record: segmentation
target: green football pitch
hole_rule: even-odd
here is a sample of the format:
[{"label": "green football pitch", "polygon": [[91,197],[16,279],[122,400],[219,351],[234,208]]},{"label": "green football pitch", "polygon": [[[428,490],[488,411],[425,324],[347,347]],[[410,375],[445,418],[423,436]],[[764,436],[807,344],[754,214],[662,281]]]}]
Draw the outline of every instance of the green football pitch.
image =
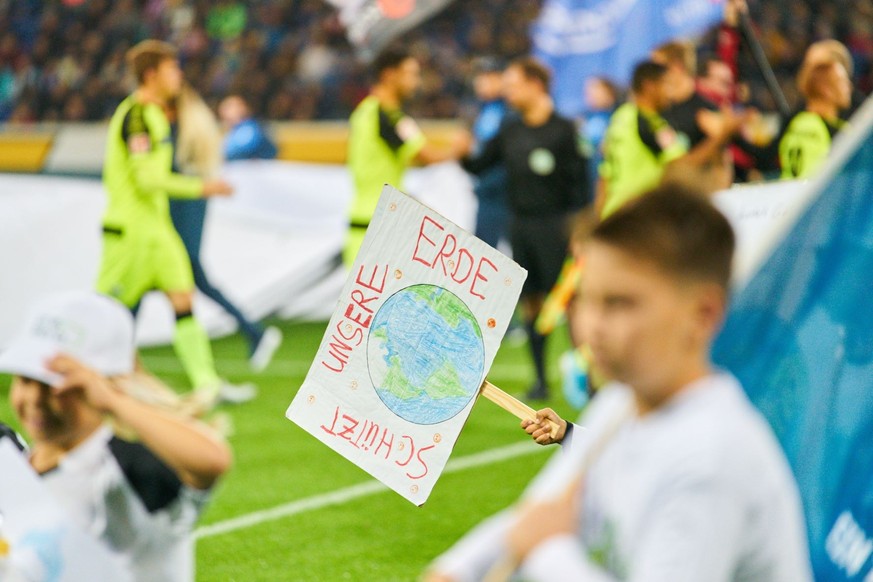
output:
[{"label": "green football pitch", "polygon": [[[324,332],[325,323],[278,323],[286,337],[272,364],[259,376],[248,371],[243,340],[238,334],[213,342],[218,371],[234,382],[252,381],[260,388],[257,400],[240,406],[219,408],[230,417],[233,429],[230,439],[235,455],[235,465],[219,485],[197,531],[197,581],[253,581],[416,580],[430,561],[479,521],[511,503],[548,458],[551,451],[533,443],[521,430],[515,418],[486,399],[479,400],[460,436],[449,463],[427,503],[418,508],[380,484],[285,418],[284,413],[304,378]],[[510,393],[522,393],[534,378],[525,346],[504,343],[487,378]],[[187,382],[170,348],[153,348],[142,351],[146,366],[172,386],[183,390]],[[556,359],[568,345],[564,329],[553,334],[549,350],[553,398],[547,403],[561,414],[574,415],[560,395]],[[0,420],[15,424],[7,401],[9,378],[0,376]]]}]

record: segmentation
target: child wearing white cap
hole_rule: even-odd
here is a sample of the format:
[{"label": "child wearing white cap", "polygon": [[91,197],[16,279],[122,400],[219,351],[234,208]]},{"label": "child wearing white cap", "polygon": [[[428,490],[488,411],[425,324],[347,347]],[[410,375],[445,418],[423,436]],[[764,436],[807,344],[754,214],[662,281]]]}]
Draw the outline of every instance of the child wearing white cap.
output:
[{"label": "child wearing white cap", "polygon": [[[126,559],[135,580],[183,581],[193,579],[193,552],[191,532],[215,482],[231,465],[231,453],[227,443],[203,424],[142,403],[118,387],[134,370],[134,327],[130,312],[116,300],[90,292],[71,292],[54,295],[37,306],[22,332],[0,356],[0,372],[14,374],[9,401],[31,443],[30,462],[74,519]],[[132,429],[139,438],[138,444],[119,439],[105,422],[106,416]]]}]

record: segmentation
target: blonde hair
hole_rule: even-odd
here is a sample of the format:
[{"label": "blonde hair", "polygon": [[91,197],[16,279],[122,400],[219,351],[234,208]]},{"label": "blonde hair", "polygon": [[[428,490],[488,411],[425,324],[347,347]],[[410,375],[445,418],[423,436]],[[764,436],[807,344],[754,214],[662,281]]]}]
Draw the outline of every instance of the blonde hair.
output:
[{"label": "blonde hair", "polygon": [[814,43],[808,47],[796,79],[797,85],[802,94],[806,91],[810,83],[809,77],[813,69],[818,65],[835,63],[844,67],[849,77],[853,77],[854,69],[851,55],[846,46],[842,43],[834,39],[825,39]]},{"label": "blonde hair", "polygon": [[192,87],[185,83],[176,101],[176,117],[178,125],[178,134],[175,152],[176,162],[183,173],[190,174],[205,178],[215,177],[219,172],[224,160],[221,146],[222,134],[216,116]]},{"label": "blonde hair", "polygon": [[665,61],[663,64],[669,66],[674,64],[679,65],[690,75],[694,76],[697,70],[697,57],[695,45],[691,41],[678,40],[668,42],[660,46],[653,51],[653,56],[659,57]]},{"label": "blonde hair", "polygon": [[835,60],[830,62],[820,62],[811,66],[802,78],[804,84],[799,86],[799,90],[806,100],[822,98],[827,94],[827,89],[832,79],[831,74],[836,70],[843,65]]}]

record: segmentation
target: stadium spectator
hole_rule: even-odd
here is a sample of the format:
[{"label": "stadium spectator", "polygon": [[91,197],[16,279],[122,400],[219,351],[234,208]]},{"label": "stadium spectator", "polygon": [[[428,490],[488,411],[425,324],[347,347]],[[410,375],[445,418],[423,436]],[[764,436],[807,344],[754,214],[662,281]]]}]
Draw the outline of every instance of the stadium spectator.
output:
[{"label": "stadium spectator", "polygon": [[221,121],[227,132],[224,138],[224,156],[227,161],[246,159],[274,159],[277,154],[277,148],[261,126],[252,116],[250,109],[244,98],[238,95],[230,95],[221,101],[218,110]]},{"label": "stadium spectator", "polygon": [[251,387],[237,387],[221,379],[215,369],[208,335],[194,317],[192,310],[194,283],[190,260],[169,216],[168,195],[191,198],[230,195],[232,187],[221,179],[205,179],[172,173],[174,155],[169,122],[164,111],[169,101],[179,94],[183,79],[174,48],[166,43],[149,40],[138,44],[129,52],[129,63],[138,83],[138,89],[121,103],[110,123],[103,177],[109,200],[103,218],[103,251],[96,289],[121,301],[135,313],[144,295],[155,288],[167,296],[175,313],[176,325],[173,345],[195,390],[204,402],[243,401],[254,396]]},{"label": "stadium spectator", "polygon": [[[854,70],[854,64],[851,54],[845,45],[834,39],[824,39],[811,44],[806,51],[804,58],[797,76],[797,86],[802,91],[807,82],[807,78],[812,68],[819,64],[826,64],[835,61],[844,67],[849,78],[853,78]],[[840,117],[847,120],[860,106],[866,98],[864,94],[853,86],[850,106],[846,109],[840,111]]]},{"label": "stadium spectator", "polygon": [[350,227],[343,253],[344,264],[352,266],[378,202],[384,183],[400,188],[406,168],[412,163],[431,164],[457,159],[469,148],[469,135],[448,147],[440,147],[428,143],[426,137],[414,120],[403,111],[403,104],[418,91],[422,82],[421,67],[418,60],[407,50],[398,47],[385,50],[376,59],[373,65],[375,81],[368,96],[357,106],[349,121],[348,162],[354,185],[354,192],[349,213]]},{"label": "stadium spectator", "polygon": [[511,215],[510,240],[514,259],[529,272],[522,291],[523,314],[536,373],[536,381],[526,394],[529,399],[544,399],[549,396],[545,365],[546,336],[540,334],[534,326],[545,297],[559,277],[568,248],[570,213],[581,208],[587,200],[586,177],[587,166],[581,155],[575,123],[557,114],[549,94],[550,72],[534,58],[522,57],[512,62],[504,73],[504,96],[507,102],[520,115],[505,119],[498,132],[475,157],[468,157],[463,160],[464,169],[476,174],[500,164],[505,165],[509,179],[508,198]]},{"label": "stadium spectator", "polygon": [[729,106],[733,105],[736,89],[733,73],[729,65],[717,57],[710,57],[703,60],[699,68],[696,82],[697,94],[703,100],[719,107]]},{"label": "stadium spectator", "polygon": [[[704,183],[711,193],[724,186],[724,178],[714,169],[721,169],[720,160],[725,142],[736,128],[736,118],[727,112],[695,116],[694,126],[687,131],[699,131],[702,136],[696,146],[689,150],[690,137],[686,134],[678,134],[662,116],[678,93],[675,87],[669,87],[668,67],[653,61],[645,61],[636,67],[632,80],[633,98],[617,109],[611,119],[604,143],[604,164],[602,164],[596,206],[601,216],[606,217],[629,201],[656,186],[663,180]],[[667,171],[674,169],[668,178]],[[693,77],[690,82],[693,91]]]},{"label": "stadium spectator", "polygon": [[660,115],[669,105],[669,95],[665,89],[666,66],[650,61],[637,64],[632,79],[632,96],[627,102],[618,108],[611,118],[604,140],[604,162],[601,166],[595,205],[600,216],[607,216],[635,197],[652,188],[660,182],[665,166],[687,153],[687,144],[681,142],[676,133]]},{"label": "stadium spectator", "polygon": [[[90,0],[76,7],[56,2],[0,2],[0,70],[9,65],[16,78],[16,93],[9,107],[0,107],[0,119],[6,119],[21,103],[29,103],[34,120],[60,119],[70,91],[52,94],[56,65],[64,55],[72,54],[89,72],[99,71],[140,38],[160,38],[179,46],[187,77],[211,106],[229,92],[244,94],[257,118],[346,119],[366,88],[364,66],[354,61],[353,52],[329,2],[264,0],[255,3],[153,2]],[[408,105],[408,112],[415,117],[455,117],[467,105],[462,96],[470,58],[491,53],[507,59],[530,51],[528,31],[541,6],[540,0],[470,0],[452,5],[430,21],[403,36],[426,70],[433,71],[436,82],[427,82],[420,97]],[[849,45],[859,88],[867,92],[873,84],[873,47],[869,33],[873,17],[864,2],[824,3],[813,0],[750,1],[750,15],[781,84],[793,104],[793,80],[808,45],[820,38],[838,38]],[[749,74],[755,66],[740,48],[738,29],[722,26],[719,36],[731,36],[735,77],[750,81],[753,104],[764,111],[775,109],[759,75]],[[98,101],[87,113],[89,119],[105,119],[126,95],[123,77],[101,77]],[[221,69],[221,82],[215,83],[204,72]],[[231,41],[210,39],[207,28],[220,35],[229,34]],[[101,46],[84,42],[88,34],[104,39]],[[269,113],[278,94],[284,96],[273,114]],[[719,51],[719,56],[729,64],[733,59]],[[230,16],[214,19],[220,9]],[[238,6],[228,13],[230,3]]]},{"label": "stadium spectator", "polygon": [[688,165],[697,165],[698,174],[707,174],[707,182],[715,191],[729,187],[733,179],[731,159],[725,145],[733,133],[725,133],[719,142],[709,137],[705,125],[721,117],[728,117],[727,122],[737,125],[727,106],[721,110],[698,93],[696,84],[697,60],[695,45],[686,41],[671,41],[657,48],[652,54],[652,60],[667,67],[665,82],[669,95],[670,105],[662,112],[662,116],[687,144],[690,154],[665,171],[681,175],[689,170]]},{"label": "stadium spectator", "polygon": [[[210,282],[200,258],[201,243],[207,208],[207,200],[202,198],[192,200],[176,199],[170,201],[170,212],[173,223],[183,242],[191,263],[196,288],[219,305],[234,318],[247,341],[249,353],[249,362],[253,370],[259,372],[266,368],[282,340],[281,332],[275,327],[264,328],[260,325],[251,321],[216,287]],[[211,178],[219,175],[222,159],[218,122],[212,112],[190,85],[184,84],[180,93],[170,106],[175,157],[174,168],[183,174]]]},{"label": "stadium spectator", "polygon": [[[195,578],[192,529],[210,496],[210,489],[231,464],[229,445],[201,423],[154,408],[129,396],[124,389],[134,368],[134,325],[130,313],[116,300],[90,292],[64,292],[52,296],[39,303],[22,331],[0,358],[0,371],[14,374],[10,394],[11,407],[31,440],[30,463],[74,521],[123,558],[135,581],[186,581]],[[114,435],[104,416],[134,430],[139,442],[127,442]]]},{"label": "stadium spectator", "polygon": [[221,41],[227,41],[237,39],[243,32],[247,22],[247,10],[244,3],[231,0],[219,0],[210,8],[206,18],[206,29],[210,38]]},{"label": "stadium spectator", "polygon": [[[508,185],[506,169],[502,164],[481,173],[477,178],[474,190],[478,203],[476,219],[475,235],[488,244],[496,248],[501,240],[506,239],[509,214],[507,203],[507,189]],[[479,112],[473,124],[473,134],[477,144],[480,148],[496,135],[507,112],[507,108],[502,96],[502,78],[503,68],[495,58],[484,58],[474,63],[475,70],[473,80],[474,91],[479,102]]]},{"label": "stadium spectator", "polygon": [[[728,67],[733,84],[739,79],[739,60],[742,43],[740,28],[740,19],[747,17],[749,10],[746,0],[726,0],[724,8],[724,17],[722,22],[716,30],[716,37],[713,46],[713,54],[704,60],[703,65],[698,73],[698,77],[707,77],[709,73],[708,61],[719,61]],[[707,95],[707,90],[702,90],[702,94],[718,105],[722,105],[721,96],[723,88],[718,78],[712,89],[714,95]],[[738,87],[734,84],[731,88],[731,93],[728,99],[732,104],[738,97]]]},{"label": "stadium spectator", "polygon": [[586,81],[584,90],[586,110],[583,114],[582,127],[582,137],[584,141],[585,155],[588,160],[588,176],[590,183],[590,191],[594,192],[600,164],[603,162],[603,143],[610,118],[619,104],[621,92],[618,86],[605,77],[594,77]]},{"label": "stadium spectator", "polygon": [[710,345],[725,316],[734,238],[729,222],[698,193],[672,187],[649,193],[612,214],[596,227],[584,253],[580,322],[598,363],[616,382],[604,387],[581,418],[586,430],[572,439],[532,484],[523,502],[481,524],[434,562],[429,581],[476,580],[518,569],[524,580],[601,580],[695,582],[706,580],[761,582],[812,582],[800,497],[790,468],[769,425],[749,401],[735,378],[714,368],[709,359]]},{"label": "stadium spectator", "polygon": [[851,107],[851,82],[844,66],[835,59],[827,63],[819,63],[806,70],[800,78],[804,84],[799,88],[807,102],[804,110],[795,114],[788,123],[779,143],[779,156],[783,179],[802,178],[811,176],[822,164],[830,151],[833,137],[846,125],[840,117],[840,112]]},{"label": "stadium spectator", "polygon": [[717,111],[716,105],[701,96],[696,90],[695,75],[697,68],[697,58],[694,44],[687,41],[671,41],[655,49],[651,55],[651,60],[667,67],[664,82],[670,104],[661,114],[672,128],[687,140],[689,149],[694,147],[706,138],[706,134],[698,125],[698,118],[701,111]]}]

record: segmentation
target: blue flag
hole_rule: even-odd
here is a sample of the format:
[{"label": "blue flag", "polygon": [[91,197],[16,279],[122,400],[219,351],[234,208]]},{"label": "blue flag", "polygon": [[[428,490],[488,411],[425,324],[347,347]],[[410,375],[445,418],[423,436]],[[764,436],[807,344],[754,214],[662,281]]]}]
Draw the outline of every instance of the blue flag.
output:
[{"label": "blue flag", "polygon": [[839,142],[825,171],[806,191],[811,203],[743,290],[735,296],[727,322],[714,348],[714,360],[739,378],[753,403],[763,412],[775,430],[796,475],[803,501],[816,580],[824,582],[873,582],[873,344],[873,102],[868,102]]},{"label": "blue flag", "polygon": [[672,39],[697,35],[722,18],[724,0],[546,0],[539,17],[532,29],[535,54],[554,71],[553,94],[558,111],[569,116],[578,116],[584,109],[583,89],[586,80],[593,76],[604,76],[623,86],[627,85],[635,65],[646,57],[653,48]]}]

